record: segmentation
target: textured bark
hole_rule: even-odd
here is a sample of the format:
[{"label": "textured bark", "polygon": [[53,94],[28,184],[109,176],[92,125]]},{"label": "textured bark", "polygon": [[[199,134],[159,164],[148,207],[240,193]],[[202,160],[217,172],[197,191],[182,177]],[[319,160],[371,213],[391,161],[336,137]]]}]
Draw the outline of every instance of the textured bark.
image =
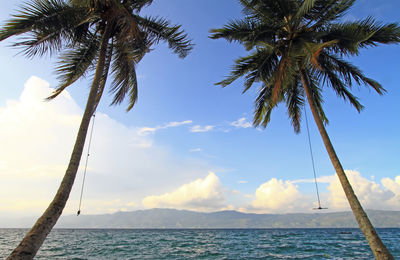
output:
[{"label": "textured bark", "polygon": [[336,153],[315,105],[308,83],[307,77],[304,71],[301,71],[301,78],[308,102],[319,131],[337,175],[348,200],[351,208],[360,228],[364,234],[376,259],[394,259],[393,257],[381,240],[375,229],[371,223],[367,215],[363,209],[345,173]]},{"label": "textured bark", "polygon": [[7,260],[16,259],[33,259],[39,249],[61,215],[70,194],[74,182],[81,158],[90,121],[93,114],[96,103],[96,98],[98,94],[99,84],[104,68],[106,52],[110,33],[109,32],[108,26],[106,26],[101,45],[98,62],[95,75],[92,84],[85,109],[70,160],[68,167],[58,190],[53,200],[40,218],[39,218],[31,229],[20,243],[13,251],[7,259]]}]

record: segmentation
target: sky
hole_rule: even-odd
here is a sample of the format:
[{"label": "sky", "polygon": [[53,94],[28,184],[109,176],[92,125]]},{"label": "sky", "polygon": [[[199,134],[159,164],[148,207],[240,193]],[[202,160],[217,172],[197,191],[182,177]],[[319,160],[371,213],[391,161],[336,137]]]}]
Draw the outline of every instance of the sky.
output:
[{"label": "sky", "polygon": [[[234,59],[247,54],[242,46],[222,40],[208,39],[210,28],[220,28],[231,19],[243,17],[238,2],[231,0],[157,0],[142,13],[161,16],[181,25],[196,45],[187,59],[180,59],[169,50],[165,44],[159,44],[142,60],[137,69],[139,89],[139,101],[129,113],[125,111],[127,104],[109,106],[112,97],[105,93],[97,111],[82,204],[82,214],[101,214],[152,208],[171,208],[201,211],[236,210],[244,212],[267,213],[314,212],[317,200],[304,120],[300,134],[295,134],[283,105],[274,111],[270,124],[266,129],[254,128],[251,124],[257,85],[243,95],[241,79],[226,88],[214,85],[228,75]],[[51,103],[43,101],[57,85],[57,76],[54,72],[57,60],[53,57],[27,59],[11,46],[12,39],[0,43],[0,216],[38,216],[48,205],[56,191],[67,166],[89,89],[90,77],[78,81]],[[353,89],[365,108],[360,114],[324,86],[324,108],[330,122],[327,129],[338,155],[358,197],[366,209],[400,210],[400,111],[398,77],[400,70],[400,45],[390,45],[363,50],[358,57],[350,58],[365,74],[381,83],[388,93],[381,96],[362,86]],[[350,210],[314,122],[310,119],[310,133],[322,205],[328,208],[325,212]],[[383,0],[379,1],[359,0],[343,19],[356,20],[370,15],[383,22],[400,22],[400,2],[396,0]],[[63,214],[75,214],[78,208],[85,158],[84,156],[71,195]],[[23,1],[17,0],[0,2],[0,21],[2,25]]]}]

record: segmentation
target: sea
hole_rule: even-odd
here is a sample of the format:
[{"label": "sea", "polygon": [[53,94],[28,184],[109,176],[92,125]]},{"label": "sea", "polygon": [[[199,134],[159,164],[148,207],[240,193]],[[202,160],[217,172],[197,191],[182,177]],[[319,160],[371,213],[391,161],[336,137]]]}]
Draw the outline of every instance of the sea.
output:
[{"label": "sea", "polygon": [[[373,255],[363,235],[359,229],[327,229],[322,229],[54,229],[50,234],[34,259],[187,259],[373,259]],[[0,229],[0,259],[5,259],[15,246],[20,242],[27,230],[23,229]],[[380,236],[395,258],[400,260],[400,228],[392,229],[377,229]]]}]

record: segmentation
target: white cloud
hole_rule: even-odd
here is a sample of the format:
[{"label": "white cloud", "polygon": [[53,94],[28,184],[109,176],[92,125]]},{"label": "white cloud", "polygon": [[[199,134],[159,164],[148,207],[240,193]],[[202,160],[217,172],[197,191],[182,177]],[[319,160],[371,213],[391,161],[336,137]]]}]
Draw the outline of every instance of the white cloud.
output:
[{"label": "white cloud", "polygon": [[246,184],[248,182],[244,180],[240,180],[236,183],[242,184]]},{"label": "white cloud", "polygon": [[[363,177],[360,172],[351,170],[344,170],[352,186],[355,193],[364,209],[400,210],[400,176],[395,177],[394,179],[386,178],[381,179],[381,183],[375,181],[376,177],[369,179]],[[318,183],[323,183],[328,184],[327,191],[321,194],[322,199],[329,208],[333,210],[350,210],[350,207],[338,178],[335,174],[328,176],[323,176],[317,179]],[[292,181],[292,183],[314,183],[314,179],[304,179]]]},{"label": "white cloud", "polygon": [[223,208],[225,201],[224,192],[219,179],[213,172],[209,172],[209,175],[203,179],[198,179],[192,182],[183,185],[172,192],[163,194],[164,195],[149,196],[143,199],[143,205],[149,208],[171,208],[195,210],[204,210],[202,211],[217,210]]},{"label": "white cloud", "polygon": [[[224,190],[218,177],[214,174],[209,174],[205,179],[197,179],[210,169],[214,168],[204,161],[177,158],[167,149],[156,144],[150,135],[140,134],[140,128],[126,126],[101,112],[97,113],[91,150],[82,211],[86,214],[95,214],[123,210],[132,210],[146,206],[164,206],[208,211],[235,207],[243,211],[245,209],[260,212],[292,212],[309,210],[315,206],[314,192],[311,197],[300,192],[297,186],[314,180],[288,181],[273,179],[259,186],[254,195],[244,191],[228,193]],[[7,100],[5,105],[0,107],[0,204],[0,215],[16,216],[38,214],[44,210],[53,197],[66,168],[81,118],[82,110],[67,92],[63,92],[59,97],[49,103],[43,101],[52,91],[47,82],[33,76],[27,82],[19,100]],[[381,182],[364,178],[357,171],[346,171],[357,195],[365,208],[396,210],[400,210],[400,176],[393,178],[383,178]],[[318,178],[319,182],[327,184],[328,189],[321,193],[324,204],[332,210],[348,209],[348,203],[335,175]],[[81,167],[64,214],[76,214],[82,177]],[[171,122],[155,127],[155,130],[192,124],[190,120],[178,122]],[[212,130],[213,126],[203,127],[197,126],[194,130]],[[177,190],[176,183],[187,183]],[[142,201],[149,194],[165,194],[158,196],[151,196]],[[188,195],[183,196],[185,189]],[[146,132],[152,132],[151,127]],[[245,205],[252,203],[251,207]]]},{"label": "white cloud", "polygon": [[231,123],[231,125],[236,127],[237,128],[248,128],[252,127],[252,124],[249,122],[245,120],[248,120],[244,117],[243,117],[239,119],[238,120]]},{"label": "white cloud", "polygon": [[216,127],[211,125],[204,126],[196,125],[190,128],[191,133],[192,132],[207,132],[211,131]]},{"label": "white cloud", "polygon": [[[189,150],[191,152],[200,152],[204,151],[200,148],[194,148]],[[1,165],[1,164],[0,163],[0,165]]]},{"label": "white cloud", "polygon": [[305,195],[302,194],[298,191],[297,186],[288,181],[284,181],[273,178],[267,182],[263,184],[258,187],[255,193],[255,198],[252,203],[252,207],[256,210],[264,212],[295,212],[299,210],[304,210],[305,207],[304,202]]},{"label": "white cloud", "polygon": [[394,180],[393,180],[389,178],[383,178],[381,181],[383,186],[394,194],[394,196],[387,201],[387,204],[393,207],[393,209],[395,209],[400,210],[400,176],[396,176]]},{"label": "white cloud", "polygon": [[[19,100],[8,100],[5,105],[0,107],[0,188],[0,215],[29,215],[41,213],[52,199],[65,172],[81,118],[82,110],[65,90],[56,100],[48,102],[43,101],[52,91],[47,82],[32,76],[26,83]],[[139,135],[139,128],[126,126],[114,120],[105,114],[97,112],[84,193],[83,210],[86,214],[108,212],[112,209],[119,208],[133,209],[134,205],[141,208],[141,199],[149,192],[165,192],[171,189],[178,181],[185,182],[198,178],[206,171],[212,167],[203,161],[177,158],[167,149],[156,144],[150,136]],[[82,166],[84,162],[82,158],[79,172],[64,214],[76,213],[82,179]],[[161,127],[172,127],[189,123],[189,121],[167,123]],[[105,202],[121,199],[120,203],[112,207]]]},{"label": "white cloud", "polygon": [[157,130],[170,128],[174,127],[178,127],[183,125],[192,124],[192,121],[190,120],[186,120],[179,122],[175,121],[167,123],[166,124],[154,127],[143,127],[138,130],[138,134],[141,135],[145,135],[155,133]]},{"label": "white cloud", "polygon": [[187,120],[179,122],[174,121],[176,122],[170,122],[166,124],[163,126],[161,126],[161,128],[165,128],[176,127],[189,124],[192,124],[192,120]]},{"label": "white cloud", "polygon": [[137,131],[138,135],[143,135],[141,136],[153,133],[157,130],[157,128],[147,127],[143,127],[141,128]]},{"label": "white cloud", "polygon": [[[396,205],[391,205],[391,200],[400,195],[399,189],[396,193],[396,185],[390,186],[395,183],[395,182],[388,178],[386,178],[381,181],[389,187],[393,188],[393,191],[389,189],[383,185],[383,186],[371,180],[369,180],[361,176],[361,175],[358,171],[346,170],[346,174],[358,198],[364,209],[395,209],[391,207]],[[344,193],[343,189],[341,185],[337,176],[332,176],[328,187],[329,193],[328,198],[329,202],[333,208],[338,209],[349,209],[349,205]],[[397,209],[400,209],[400,204],[397,204]]]}]

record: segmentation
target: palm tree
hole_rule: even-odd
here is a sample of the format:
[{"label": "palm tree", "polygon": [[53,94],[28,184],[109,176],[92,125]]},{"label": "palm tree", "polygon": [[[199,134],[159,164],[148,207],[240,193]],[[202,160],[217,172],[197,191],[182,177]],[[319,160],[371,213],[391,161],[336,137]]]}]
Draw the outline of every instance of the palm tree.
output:
[{"label": "palm tree", "polygon": [[324,126],[328,121],[322,107],[322,90],[325,86],[333,89],[338,96],[346,100],[360,112],[364,108],[350,91],[353,85],[364,85],[373,89],[381,95],[385,91],[379,83],[367,77],[355,66],[344,59],[359,54],[360,49],[380,44],[398,43],[400,39],[400,28],[396,23],[384,24],[377,22],[371,17],[357,21],[344,21],[340,19],[353,4],[355,0],[240,0],[245,15],[244,19],[233,20],[222,28],[211,30],[211,38],[215,39],[224,38],[230,42],[237,42],[244,45],[248,51],[252,51],[248,56],[237,59],[230,75],[218,84],[224,87],[229,85],[239,78],[244,77],[244,93],[255,83],[261,83],[258,96],[255,102],[254,125],[266,127],[269,122],[272,110],[281,102],[285,103],[295,132],[299,133],[303,105],[307,100],[324,143],[356,219],[377,259],[394,259],[380,239],[353,191]]},{"label": "palm tree", "polygon": [[22,7],[20,13],[12,17],[0,31],[0,42],[12,36],[23,36],[14,46],[23,48],[23,52],[27,57],[41,56],[45,54],[59,54],[59,65],[56,69],[60,76],[60,85],[48,99],[53,99],[78,79],[92,72],[94,75],[86,106],[69,164],[60,186],[52,202],[18,246],[7,259],[32,259],[55,224],[62,213],[73,185],[80,161],[90,120],[101,98],[109,73],[113,78],[110,91],[114,96],[112,104],[120,104],[127,95],[129,99],[128,111],[133,107],[137,99],[137,81],[135,69],[136,65],[150,49],[152,45],[162,41],[167,42],[171,50],[183,58],[191,51],[192,45],[178,25],[170,25],[169,21],[156,17],[143,17],[139,15],[142,8],[151,4],[152,0],[34,0]]}]

